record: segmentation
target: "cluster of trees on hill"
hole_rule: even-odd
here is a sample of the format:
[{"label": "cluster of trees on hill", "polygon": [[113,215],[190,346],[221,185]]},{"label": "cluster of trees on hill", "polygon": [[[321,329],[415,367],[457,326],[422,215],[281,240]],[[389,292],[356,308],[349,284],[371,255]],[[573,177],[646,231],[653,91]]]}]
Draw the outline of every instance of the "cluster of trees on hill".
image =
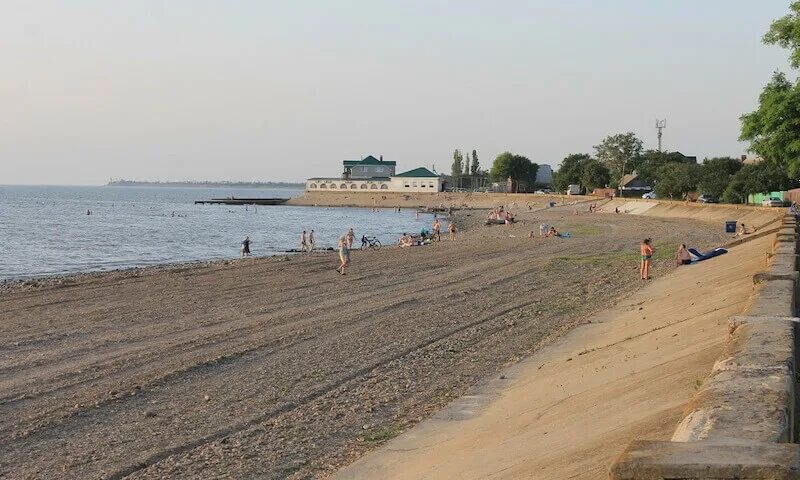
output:
[{"label": "cluster of trees on hill", "polygon": [[478,158],[477,151],[473,149],[471,155],[456,149],[453,154],[453,162],[451,166],[451,175],[450,180],[455,187],[469,187],[473,188],[484,187],[488,181],[503,182],[510,178],[517,183],[522,182],[530,186],[534,185],[539,166],[531,161],[527,157],[509,152],[503,152],[496,157],[489,170],[481,170]]}]

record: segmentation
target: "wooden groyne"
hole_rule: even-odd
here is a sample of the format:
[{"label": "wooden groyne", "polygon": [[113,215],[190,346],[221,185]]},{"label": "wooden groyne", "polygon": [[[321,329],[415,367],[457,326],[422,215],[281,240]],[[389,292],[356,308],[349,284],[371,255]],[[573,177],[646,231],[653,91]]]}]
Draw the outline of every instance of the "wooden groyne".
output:
[{"label": "wooden groyne", "polygon": [[286,198],[243,198],[232,197],[228,198],[213,198],[209,200],[198,200],[193,203],[195,204],[207,204],[238,205],[283,205],[290,199]]}]

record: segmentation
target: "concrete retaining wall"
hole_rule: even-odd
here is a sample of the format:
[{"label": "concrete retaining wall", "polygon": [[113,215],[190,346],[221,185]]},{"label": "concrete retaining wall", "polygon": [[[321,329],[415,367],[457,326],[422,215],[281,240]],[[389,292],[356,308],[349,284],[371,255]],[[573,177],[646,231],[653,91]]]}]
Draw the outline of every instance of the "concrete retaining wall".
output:
[{"label": "concrete retaining wall", "polygon": [[710,377],[691,401],[688,413],[678,426],[670,442],[637,441],[632,443],[611,467],[610,478],[614,480],[695,479],[800,479],[800,445],[795,444],[797,370],[796,361],[796,293],[798,280],[797,263],[797,221],[788,215],[782,219],[769,258],[770,268],[752,279],[760,287],[748,316],[735,316],[729,320],[730,337],[725,354],[714,366]]}]

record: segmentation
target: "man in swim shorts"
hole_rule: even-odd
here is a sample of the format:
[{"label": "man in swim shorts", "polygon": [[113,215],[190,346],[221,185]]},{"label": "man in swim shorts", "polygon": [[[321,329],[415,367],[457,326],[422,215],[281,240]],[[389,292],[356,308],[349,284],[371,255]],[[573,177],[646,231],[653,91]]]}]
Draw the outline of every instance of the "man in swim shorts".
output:
[{"label": "man in swim shorts", "polygon": [[300,238],[300,252],[305,252],[307,248],[306,234],[306,230],[303,230],[303,231]]}]

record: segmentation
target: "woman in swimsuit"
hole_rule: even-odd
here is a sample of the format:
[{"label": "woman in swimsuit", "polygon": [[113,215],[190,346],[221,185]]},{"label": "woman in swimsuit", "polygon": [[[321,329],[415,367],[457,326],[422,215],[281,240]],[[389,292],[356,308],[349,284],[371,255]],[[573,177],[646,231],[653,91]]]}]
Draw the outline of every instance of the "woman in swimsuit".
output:
[{"label": "woman in swimsuit", "polygon": [[646,280],[650,279],[649,272],[651,261],[652,256],[654,252],[652,245],[652,240],[648,238],[643,240],[640,247],[641,261],[640,269],[641,279]]},{"label": "woman in swimsuit", "polygon": [[350,259],[350,255],[348,245],[347,235],[342,235],[339,239],[337,247],[338,247],[341,265],[335,269],[342,275],[345,275],[345,268],[349,263]]}]

